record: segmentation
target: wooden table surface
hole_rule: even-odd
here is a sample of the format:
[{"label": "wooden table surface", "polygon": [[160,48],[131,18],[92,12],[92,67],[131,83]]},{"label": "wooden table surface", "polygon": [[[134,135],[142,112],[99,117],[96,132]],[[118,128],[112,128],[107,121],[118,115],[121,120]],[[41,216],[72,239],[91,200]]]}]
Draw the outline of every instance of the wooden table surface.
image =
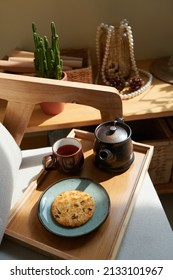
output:
[{"label": "wooden table surface", "polygon": [[[128,100],[123,100],[123,114],[125,121],[145,119],[160,117],[173,116],[173,85],[164,82],[153,77],[153,82],[150,88],[146,91],[138,96]],[[95,125],[99,124],[101,120],[100,112],[96,109],[87,106],[76,104],[66,104],[63,112],[58,115],[54,116],[49,116],[44,114],[41,110],[39,105],[36,106],[34,111],[31,117],[28,127],[27,132],[43,131],[47,131],[59,129]],[[146,60],[138,62],[138,67],[146,70],[150,69],[151,60]],[[2,121],[5,109],[5,102],[0,100],[0,121]]]}]

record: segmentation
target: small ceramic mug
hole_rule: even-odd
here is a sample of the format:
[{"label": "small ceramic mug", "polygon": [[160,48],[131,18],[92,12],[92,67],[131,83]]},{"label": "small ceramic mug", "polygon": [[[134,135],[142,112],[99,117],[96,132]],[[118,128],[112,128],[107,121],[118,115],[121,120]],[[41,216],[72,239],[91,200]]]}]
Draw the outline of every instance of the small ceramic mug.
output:
[{"label": "small ceramic mug", "polygon": [[45,170],[57,170],[62,172],[67,173],[73,174],[78,172],[82,167],[84,162],[84,158],[82,149],[82,145],[77,139],[73,138],[62,138],[54,143],[52,147],[52,154],[47,156],[43,158],[43,163]]}]

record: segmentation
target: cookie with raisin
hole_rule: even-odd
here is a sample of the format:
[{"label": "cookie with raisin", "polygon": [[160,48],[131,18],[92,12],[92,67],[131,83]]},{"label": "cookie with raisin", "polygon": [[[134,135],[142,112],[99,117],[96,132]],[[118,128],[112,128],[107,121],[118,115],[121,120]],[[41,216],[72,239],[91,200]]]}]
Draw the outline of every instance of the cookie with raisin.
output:
[{"label": "cookie with raisin", "polygon": [[51,207],[51,211],[52,215],[56,222],[57,222],[63,226],[68,227],[78,227],[86,223],[93,215],[95,210],[94,199],[90,195],[83,191],[77,190],[68,190],[70,191],[65,191],[61,193],[56,197],[52,203]]}]

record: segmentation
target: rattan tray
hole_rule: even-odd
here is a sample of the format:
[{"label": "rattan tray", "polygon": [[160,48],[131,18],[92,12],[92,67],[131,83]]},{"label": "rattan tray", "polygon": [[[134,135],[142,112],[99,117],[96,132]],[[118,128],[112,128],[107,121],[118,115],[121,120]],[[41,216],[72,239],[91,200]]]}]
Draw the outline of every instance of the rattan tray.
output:
[{"label": "rattan tray", "polygon": [[39,185],[32,183],[23,196],[12,210],[6,230],[6,237],[10,238],[17,242],[19,242],[26,246],[42,252],[45,254],[54,258],[73,259],[96,259],[115,259],[136,199],[139,190],[151,160],[153,152],[153,147],[146,145],[134,143],[134,147],[135,159],[129,170],[121,175],[115,176],[115,174],[101,171],[94,165],[92,157],[92,149],[94,136],[90,133],[79,130],[72,130],[69,136],[78,138],[82,142],[85,159],[84,166],[79,176],[93,179],[102,185],[107,191],[110,197],[111,203],[111,207],[109,215],[105,222],[98,228],[89,234],[78,237],[69,238],[55,235],[47,231],[42,225],[38,219],[37,214],[38,200],[46,188],[53,183],[61,179],[66,178],[66,175],[59,174],[57,171],[52,171],[46,175],[44,179]]}]

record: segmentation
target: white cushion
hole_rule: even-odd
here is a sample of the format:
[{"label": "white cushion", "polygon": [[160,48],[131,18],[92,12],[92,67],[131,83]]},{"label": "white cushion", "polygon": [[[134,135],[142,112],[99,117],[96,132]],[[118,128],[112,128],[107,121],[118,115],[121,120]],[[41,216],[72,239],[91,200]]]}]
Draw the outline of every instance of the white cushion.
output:
[{"label": "white cushion", "polygon": [[41,148],[26,150],[22,150],[22,162],[17,177],[15,190],[13,193],[11,207],[13,207],[16,202],[26,189],[30,183],[32,181],[33,181],[35,176],[40,172],[43,167],[42,164],[42,160],[44,156],[50,154],[52,150],[51,151],[51,147],[44,147],[46,148]]},{"label": "white cushion", "polygon": [[20,149],[11,135],[5,127],[0,123],[0,160],[1,158],[0,165],[0,244],[4,233],[9,213],[14,185],[15,185],[18,172],[21,161],[22,158]]}]

